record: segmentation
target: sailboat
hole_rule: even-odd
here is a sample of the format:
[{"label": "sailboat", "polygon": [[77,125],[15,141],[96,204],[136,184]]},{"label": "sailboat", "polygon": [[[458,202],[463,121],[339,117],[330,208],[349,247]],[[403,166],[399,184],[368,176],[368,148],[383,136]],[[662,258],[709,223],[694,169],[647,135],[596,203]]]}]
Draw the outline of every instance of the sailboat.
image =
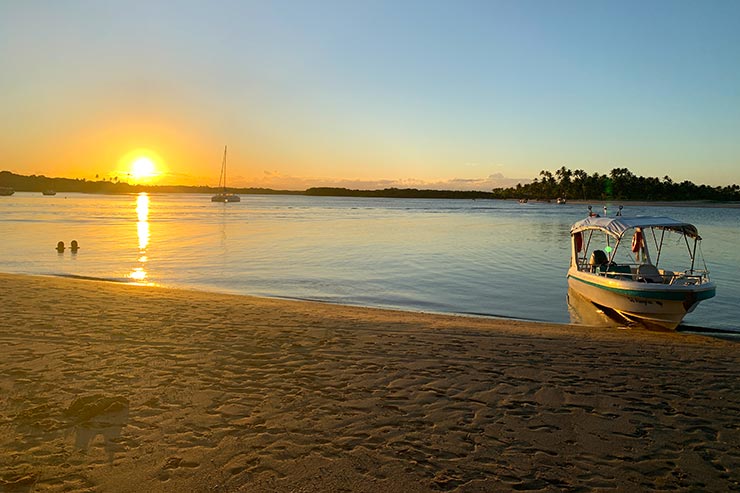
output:
[{"label": "sailboat", "polygon": [[235,194],[226,192],[226,168],[227,148],[225,145],[223,157],[220,177],[219,182],[219,187],[222,188],[222,192],[215,195],[211,197],[211,202],[221,202],[225,203],[232,202],[240,202],[240,196]]}]

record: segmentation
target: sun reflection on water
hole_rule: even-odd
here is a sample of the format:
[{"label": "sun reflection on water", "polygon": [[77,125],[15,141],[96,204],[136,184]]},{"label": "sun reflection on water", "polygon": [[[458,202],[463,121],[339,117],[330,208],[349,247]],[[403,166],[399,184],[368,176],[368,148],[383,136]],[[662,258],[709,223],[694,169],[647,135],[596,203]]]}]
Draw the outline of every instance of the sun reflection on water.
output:
[{"label": "sun reflection on water", "polygon": [[129,275],[130,278],[138,282],[145,282],[147,278],[146,263],[148,259],[146,253],[146,249],[149,243],[150,237],[150,231],[148,219],[149,213],[149,196],[144,191],[137,196],[136,203],[136,211],[138,219],[137,226],[138,243],[139,251],[138,264]]}]

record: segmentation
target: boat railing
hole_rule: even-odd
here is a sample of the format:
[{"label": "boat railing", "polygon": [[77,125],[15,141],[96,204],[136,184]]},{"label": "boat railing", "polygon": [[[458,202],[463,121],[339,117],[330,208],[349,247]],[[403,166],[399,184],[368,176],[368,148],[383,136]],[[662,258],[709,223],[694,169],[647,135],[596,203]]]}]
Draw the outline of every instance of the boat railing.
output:
[{"label": "boat railing", "polygon": [[703,284],[709,281],[709,272],[706,270],[692,270],[694,271],[675,272],[671,277],[669,284],[674,285],[682,285],[687,286]]},{"label": "boat railing", "polygon": [[640,281],[648,283],[676,285],[697,285],[708,281],[708,271],[704,270],[692,270],[674,272],[665,270],[659,270],[650,264],[627,263],[619,264],[614,263],[598,265],[590,265],[586,260],[579,263],[579,270],[592,273],[600,276],[620,280]]}]

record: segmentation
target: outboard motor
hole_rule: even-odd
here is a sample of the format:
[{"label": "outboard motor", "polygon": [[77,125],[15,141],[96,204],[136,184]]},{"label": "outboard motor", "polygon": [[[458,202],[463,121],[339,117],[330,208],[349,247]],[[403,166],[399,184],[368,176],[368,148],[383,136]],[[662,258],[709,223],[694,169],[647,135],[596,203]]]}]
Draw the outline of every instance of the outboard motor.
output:
[{"label": "outboard motor", "polygon": [[594,266],[598,266],[603,265],[608,263],[608,258],[605,252],[601,250],[594,250],[591,256],[589,261],[589,265]]}]

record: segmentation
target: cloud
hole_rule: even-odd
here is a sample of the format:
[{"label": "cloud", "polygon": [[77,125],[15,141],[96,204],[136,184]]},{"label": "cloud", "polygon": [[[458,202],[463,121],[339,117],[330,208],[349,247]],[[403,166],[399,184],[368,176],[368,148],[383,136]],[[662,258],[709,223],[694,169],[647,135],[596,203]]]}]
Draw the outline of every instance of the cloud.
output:
[{"label": "cloud", "polygon": [[277,171],[264,170],[262,174],[256,177],[234,176],[230,182],[230,186],[241,187],[250,187],[292,190],[303,190],[313,187],[337,187],[353,189],[369,190],[391,188],[404,188],[458,190],[491,191],[493,188],[514,186],[518,183],[530,183],[530,179],[505,177],[502,173],[496,173],[480,178],[456,178],[432,181],[412,178],[368,180],[358,179],[341,179],[321,177],[297,177],[283,174]]}]

